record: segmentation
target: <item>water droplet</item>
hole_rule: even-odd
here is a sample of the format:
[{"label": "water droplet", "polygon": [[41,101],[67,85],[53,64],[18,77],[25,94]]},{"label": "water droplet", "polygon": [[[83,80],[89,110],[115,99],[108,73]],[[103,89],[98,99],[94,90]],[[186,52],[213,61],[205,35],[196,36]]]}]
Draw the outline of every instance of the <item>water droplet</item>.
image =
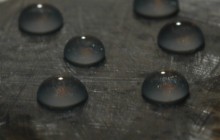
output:
[{"label": "water droplet", "polygon": [[46,34],[54,32],[60,29],[63,25],[63,18],[59,10],[52,6],[47,4],[32,4],[24,9],[21,13],[19,19],[19,28],[23,31],[32,34]]},{"label": "water droplet", "polygon": [[79,36],[71,39],[66,45],[64,51],[64,58],[69,62],[75,65],[84,66],[91,66],[96,64],[100,62],[105,59],[105,53],[104,46],[100,40],[92,36]]},{"label": "water droplet", "polygon": [[198,27],[192,23],[188,22],[183,22],[177,21],[179,22],[170,23],[164,26],[161,30],[158,36],[158,43],[159,47],[167,51],[177,53],[185,53],[185,54],[189,53],[193,53],[203,48],[205,43],[203,34],[199,27]]},{"label": "water droplet", "polygon": [[39,103],[49,108],[56,109],[64,109],[72,107],[81,103],[87,100],[88,96],[87,91],[84,85],[77,79],[71,76],[60,76],[56,77],[51,77],[44,81],[40,86],[37,92],[37,99]]},{"label": "water droplet", "polygon": [[179,7],[178,0],[135,0],[134,3],[134,12],[139,15],[143,16],[147,18],[161,18],[168,17],[174,15],[179,12]]},{"label": "water droplet", "polygon": [[165,104],[171,104],[178,103],[181,101],[182,101],[188,97],[189,93],[189,88],[188,83],[184,77],[180,74],[176,72],[172,71],[160,71],[162,72],[157,72],[153,73],[145,79],[145,80],[142,86],[142,94],[145,99],[149,101],[154,103]]}]

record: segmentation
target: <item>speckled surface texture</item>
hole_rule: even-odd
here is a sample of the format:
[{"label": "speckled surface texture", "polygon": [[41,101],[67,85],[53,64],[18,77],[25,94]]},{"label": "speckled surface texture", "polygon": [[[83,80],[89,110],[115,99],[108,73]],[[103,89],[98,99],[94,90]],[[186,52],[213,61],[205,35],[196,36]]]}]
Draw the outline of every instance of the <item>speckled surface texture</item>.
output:
[{"label": "speckled surface texture", "polygon": [[[220,82],[220,17],[219,0],[180,0],[180,6],[181,10],[178,16],[172,18],[160,20],[146,20],[135,17],[132,11],[132,1],[126,0],[40,0],[55,6],[63,13],[64,21],[64,26],[58,33],[47,36],[31,36],[21,33],[18,28],[18,17],[23,8],[29,4],[39,2],[39,0],[9,0],[7,1],[0,0],[0,105],[1,120],[7,120],[6,125],[4,121],[0,123],[0,140],[7,140],[126,140],[220,140],[220,90],[219,86]],[[37,90],[42,81],[51,76],[63,73],[69,73],[84,83],[87,88],[89,94],[89,98],[85,105],[63,112],[57,112],[48,110],[37,104],[36,97]],[[146,76],[153,72],[163,69],[172,69],[180,73],[185,76],[189,83],[190,89],[190,97],[183,105],[167,107],[151,105],[142,98],[141,93],[141,86]],[[197,24],[203,30],[206,41],[206,45],[205,49],[195,54],[186,56],[169,54],[158,48],[156,39],[159,31],[165,24],[177,20],[189,20]],[[74,36],[83,34],[96,36],[105,44],[106,56],[106,61],[98,67],[86,68],[75,67],[67,63],[63,59],[63,49],[68,40]]]}]

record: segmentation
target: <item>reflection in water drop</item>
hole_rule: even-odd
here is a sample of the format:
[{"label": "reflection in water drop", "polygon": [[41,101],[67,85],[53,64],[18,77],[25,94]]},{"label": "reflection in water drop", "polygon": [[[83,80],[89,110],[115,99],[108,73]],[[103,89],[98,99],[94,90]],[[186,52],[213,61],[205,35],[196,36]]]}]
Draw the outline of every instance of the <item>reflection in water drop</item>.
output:
[{"label": "reflection in water drop", "polygon": [[87,100],[88,96],[87,91],[85,87],[79,80],[72,77],[64,76],[66,77],[53,77],[49,78],[42,83],[39,88],[37,92],[37,99],[39,103],[49,108],[56,109],[64,109],[72,107],[77,105]]},{"label": "reflection in water drop", "polygon": [[156,72],[147,77],[144,82],[142,86],[142,93],[143,97],[149,101],[156,103],[163,104],[170,104],[177,103],[185,99],[189,94],[189,88],[188,83],[184,77],[178,73],[173,71],[162,71],[160,72]]}]

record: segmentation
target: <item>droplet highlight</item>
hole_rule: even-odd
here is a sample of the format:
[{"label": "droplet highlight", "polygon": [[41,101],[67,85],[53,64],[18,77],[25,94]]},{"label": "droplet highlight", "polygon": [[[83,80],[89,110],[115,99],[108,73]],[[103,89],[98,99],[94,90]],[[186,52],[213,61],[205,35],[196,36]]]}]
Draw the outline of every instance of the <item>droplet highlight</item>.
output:
[{"label": "droplet highlight", "polygon": [[53,109],[67,109],[75,106],[86,101],[88,97],[88,94],[85,86],[77,79],[71,76],[58,76],[56,77],[51,77],[45,80],[40,86],[37,92],[37,101],[42,105],[48,108]]},{"label": "droplet highlight", "polygon": [[149,75],[145,80],[142,86],[142,94],[144,98],[148,101],[152,103],[161,104],[175,104],[180,102],[186,99],[189,95],[189,86],[187,80],[180,74],[174,71],[162,71],[158,72],[155,72]]},{"label": "droplet highlight", "polygon": [[46,4],[34,4],[27,6],[21,13],[19,19],[19,29],[24,32],[31,34],[37,34],[39,35],[52,33],[59,30],[63,25],[63,19],[62,15],[58,9],[50,5]]},{"label": "droplet highlight", "polygon": [[189,22],[184,22],[179,21],[171,23],[170,23],[164,26],[159,33],[158,38],[158,46],[162,49],[169,52],[187,54],[194,53],[200,50],[204,47],[205,43],[204,35],[203,34],[200,28],[198,27],[194,24]]},{"label": "droplet highlight", "polygon": [[72,38],[66,45],[64,51],[64,58],[69,62],[74,65],[81,66],[93,66],[101,62],[105,59],[105,49],[103,44],[100,40],[95,37],[91,36],[79,36]]},{"label": "droplet highlight", "polygon": [[163,18],[168,17],[174,15],[179,12],[179,7],[178,0],[135,0],[134,3],[134,12],[138,15],[143,16],[147,18]]}]

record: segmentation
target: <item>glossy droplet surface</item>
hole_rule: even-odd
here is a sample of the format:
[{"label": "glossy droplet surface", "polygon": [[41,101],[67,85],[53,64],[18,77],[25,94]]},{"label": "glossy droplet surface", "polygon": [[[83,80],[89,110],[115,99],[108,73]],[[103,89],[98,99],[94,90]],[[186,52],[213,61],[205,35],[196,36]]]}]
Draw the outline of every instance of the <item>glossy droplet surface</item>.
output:
[{"label": "glossy droplet surface", "polygon": [[171,16],[177,13],[178,13],[179,9],[178,0],[135,0],[134,3],[134,12],[139,15],[149,18],[162,18]]},{"label": "glossy droplet surface", "polygon": [[172,71],[162,71],[160,72],[156,72],[147,77],[144,82],[142,86],[142,94],[145,99],[154,103],[165,104],[173,104],[182,101],[188,97],[189,93],[189,88],[188,83],[184,77],[180,74],[176,72]]},{"label": "glossy droplet surface", "polygon": [[198,28],[195,24],[188,22],[178,22],[180,21],[172,23],[171,23],[164,26],[161,30],[158,36],[158,43],[159,47],[167,51],[177,53],[192,53],[197,51],[203,48],[205,43],[203,34],[199,27]]},{"label": "glossy droplet surface", "polygon": [[37,99],[39,103],[49,108],[54,109],[64,109],[72,107],[81,103],[87,100],[88,96],[87,91],[84,85],[77,79],[71,76],[64,76],[62,77],[53,77],[49,78],[42,83],[39,88],[37,92]]},{"label": "glossy droplet surface", "polygon": [[60,29],[63,25],[63,18],[59,10],[52,6],[47,4],[34,4],[25,8],[21,13],[19,19],[19,29],[23,31],[32,34],[46,34],[54,32]]},{"label": "glossy droplet surface", "polygon": [[64,51],[64,58],[69,62],[75,65],[84,66],[91,66],[96,64],[100,62],[105,59],[105,51],[104,46],[100,40],[92,36],[79,36],[71,39],[66,45]]}]

